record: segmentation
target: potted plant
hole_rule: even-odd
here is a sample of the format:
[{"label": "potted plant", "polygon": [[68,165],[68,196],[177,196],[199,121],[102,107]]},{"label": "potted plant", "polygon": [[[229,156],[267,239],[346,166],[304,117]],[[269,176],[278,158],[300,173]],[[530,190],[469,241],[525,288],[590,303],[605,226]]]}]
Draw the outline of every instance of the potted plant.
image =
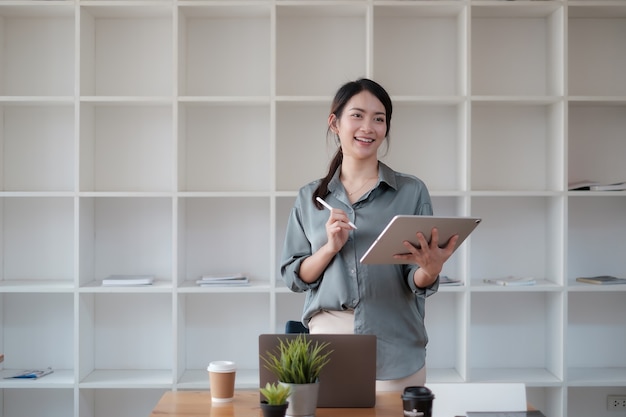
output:
[{"label": "potted plant", "polygon": [[280,384],[289,385],[291,393],[288,398],[289,403],[286,414],[290,416],[313,416],[316,410],[319,387],[319,376],[323,368],[329,363],[332,350],[327,349],[331,345],[327,342],[314,341],[303,334],[298,334],[295,338],[279,338],[279,344],[277,350],[273,352],[267,352],[262,357],[265,367],[275,375]]},{"label": "potted plant", "polygon": [[289,403],[288,398],[291,393],[291,387],[285,384],[275,383],[272,384],[268,382],[260,391],[265,400],[261,401],[261,407],[264,417],[284,417]]}]

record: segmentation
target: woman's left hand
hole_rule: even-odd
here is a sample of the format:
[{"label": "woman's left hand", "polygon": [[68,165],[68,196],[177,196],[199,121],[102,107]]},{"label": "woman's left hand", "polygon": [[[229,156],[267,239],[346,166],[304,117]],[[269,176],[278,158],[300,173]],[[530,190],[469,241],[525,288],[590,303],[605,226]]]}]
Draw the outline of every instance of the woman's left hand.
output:
[{"label": "woman's left hand", "polygon": [[426,287],[433,283],[441,271],[444,263],[448,260],[454,251],[458,238],[458,234],[451,237],[444,247],[439,247],[439,236],[437,228],[433,228],[431,232],[431,240],[429,244],[422,232],[418,232],[416,236],[419,243],[419,248],[406,241],[403,242],[409,253],[393,255],[395,259],[403,260],[408,264],[416,264],[420,266],[418,272],[421,271],[420,275],[426,275],[420,278],[417,273],[414,279],[419,287]]}]

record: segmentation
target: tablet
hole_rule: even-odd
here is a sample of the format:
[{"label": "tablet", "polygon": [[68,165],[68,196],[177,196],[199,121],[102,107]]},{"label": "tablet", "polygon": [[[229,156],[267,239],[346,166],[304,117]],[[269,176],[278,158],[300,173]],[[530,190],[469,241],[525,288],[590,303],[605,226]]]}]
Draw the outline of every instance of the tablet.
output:
[{"label": "tablet", "polygon": [[396,215],[389,223],[361,258],[360,262],[366,264],[402,264],[407,261],[394,259],[393,255],[408,253],[402,242],[408,241],[418,248],[419,246],[416,236],[416,232],[422,232],[428,241],[430,241],[432,228],[437,227],[439,234],[439,246],[444,246],[453,235],[460,235],[455,248],[456,250],[482,220],[480,218],[470,217],[446,217],[411,215]]}]

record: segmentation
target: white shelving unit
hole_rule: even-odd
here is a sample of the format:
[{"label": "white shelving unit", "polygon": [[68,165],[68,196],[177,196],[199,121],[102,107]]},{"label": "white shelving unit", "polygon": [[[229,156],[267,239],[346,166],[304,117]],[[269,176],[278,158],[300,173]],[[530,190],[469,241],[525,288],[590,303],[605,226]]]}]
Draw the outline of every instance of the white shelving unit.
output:
[{"label": "white shelving unit", "polygon": [[[465,286],[445,288],[428,300],[429,382],[525,382],[530,402],[552,417],[613,416],[605,408],[607,394],[626,394],[626,288],[585,286],[574,281],[578,275],[625,275],[626,192],[568,192],[567,183],[587,179],[614,182],[626,179],[626,77],[626,2],[622,0],[513,1],[285,0],[2,0],[0,4],[0,348],[5,355],[0,372],[2,378],[24,368],[53,367],[56,372],[37,381],[0,380],[0,416],[90,417],[147,415],[165,390],[208,389],[207,363],[219,358],[238,362],[237,386],[254,389],[258,380],[257,334],[282,331],[285,320],[300,317],[303,295],[290,293],[282,284],[277,266],[289,211],[300,185],[323,175],[332,150],[325,140],[327,113],[332,95],[342,82],[366,75],[387,87],[395,102],[390,152],[383,158],[394,168],[420,176],[430,187],[437,215],[480,215],[484,222],[445,267],[444,273],[463,279]],[[208,289],[193,284],[200,274],[244,271],[253,281],[251,287]],[[154,274],[158,281],[150,288],[108,288],[99,283],[113,273]],[[515,288],[486,286],[481,279],[505,275],[535,276],[538,286]]]}]

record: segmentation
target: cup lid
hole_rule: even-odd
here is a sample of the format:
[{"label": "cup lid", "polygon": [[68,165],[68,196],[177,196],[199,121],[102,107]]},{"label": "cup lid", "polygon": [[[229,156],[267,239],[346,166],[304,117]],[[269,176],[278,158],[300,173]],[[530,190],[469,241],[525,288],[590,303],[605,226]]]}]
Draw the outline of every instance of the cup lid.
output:
[{"label": "cup lid", "polygon": [[435,397],[431,390],[426,387],[420,386],[411,386],[405,388],[402,395],[402,399],[434,399]]},{"label": "cup lid", "polygon": [[232,372],[236,370],[236,366],[235,362],[231,361],[212,361],[207,368],[207,371],[216,372]]}]

